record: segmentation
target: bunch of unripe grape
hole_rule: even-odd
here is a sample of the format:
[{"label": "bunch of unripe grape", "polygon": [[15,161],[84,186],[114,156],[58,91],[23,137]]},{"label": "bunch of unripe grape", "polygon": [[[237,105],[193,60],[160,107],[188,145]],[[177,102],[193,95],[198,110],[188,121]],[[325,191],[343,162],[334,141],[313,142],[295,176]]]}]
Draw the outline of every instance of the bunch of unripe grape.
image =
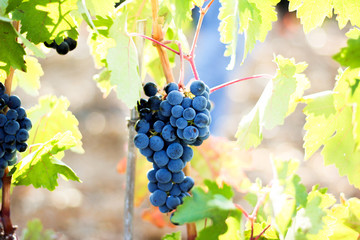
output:
[{"label": "bunch of unripe grape", "polygon": [[145,84],[143,89],[148,99],[141,98],[137,106],[140,117],[135,126],[137,133],[134,139],[135,146],[140,149],[140,153],[146,157],[148,161],[153,164],[153,168],[148,172],[147,176],[149,181],[148,188],[151,193],[150,198],[151,204],[158,207],[161,212],[166,213],[176,209],[183,201],[184,197],[189,196],[189,192],[194,185],[194,180],[190,177],[185,175],[183,170],[185,166],[193,157],[193,150],[188,146],[200,146],[210,135],[209,126],[211,122],[210,112],[211,106],[209,99],[209,95],[210,91],[203,81],[197,80],[191,83],[189,92],[184,89],[179,89],[178,85],[174,83],[170,83],[162,90],[158,90],[156,85],[151,82]]}]

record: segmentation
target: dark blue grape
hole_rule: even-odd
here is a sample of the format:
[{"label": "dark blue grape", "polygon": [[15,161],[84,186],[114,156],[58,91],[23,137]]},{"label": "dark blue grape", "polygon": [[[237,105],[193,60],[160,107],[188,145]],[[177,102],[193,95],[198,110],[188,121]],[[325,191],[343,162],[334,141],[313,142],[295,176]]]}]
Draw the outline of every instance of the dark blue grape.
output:
[{"label": "dark blue grape", "polygon": [[155,96],[157,92],[157,87],[155,83],[149,82],[145,84],[143,88],[144,90],[145,95],[149,97]]},{"label": "dark blue grape", "polygon": [[21,106],[21,101],[19,97],[15,95],[11,95],[13,96],[10,96],[8,101],[7,104],[10,109],[15,109]]},{"label": "dark blue grape", "polygon": [[66,55],[69,51],[69,49],[70,51],[69,46],[67,42],[63,42],[57,46],[56,49],[57,53],[61,55]]},{"label": "dark blue grape", "polygon": [[178,138],[183,139],[183,129],[178,128],[176,131],[176,133],[178,137]]},{"label": "dark blue grape", "polygon": [[166,201],[166,204],[169,209],[175,209],[179,204],[180,206],[180,199],[178,197],[174,196],[169,196]]},{"label": "dark blue grape", "polygon": [[150,97],[148,102],[149,106],[151,109],[152,110],[160,110],[161,98],[160,98],[156,96],[151,96],[153,97]]},{"label": "dark blue grape", "polygon": [[20,125],[17,121],[11,120],[9,121],[7,121],[4,127],[5,134],[6,133],[11,135],[15,135],[18,130],[20,129]]},{"label": "dark blue grape", "polygon": [[182,100],[183,100],[183,96],[181,92],[177,91],[174,91],[170,92],[167,96],[167,100],[169,104],[173,105],[177,105],[181,104]]},{"label": "dark blue grape", "polygon": [[180,118],[182,116],[184,109],[181,105],[176,105],[172,108],[171,112],[173,117],[178,118]]},{"label": "dark blue grape", "polygon": [[189,107],[185,109],[184,108],[183,115],[184,119],[189,120],[189,121],[194,119],[196,115],[196,111],[193,108]]},{"label": "dark blue grape", "polygon": [[182,100],[181,106],[185,109],[189,107],[191,107],[192,103],[192,99],[188,97],[184,97],[183,102]]},{"label": "dark blue grape", "polygon": [[205,97],[201,96],[197,96],[193,99],[192,103],[192,107],[196,110],[199,111],[201,111],[205,110],[207,105],[207,101]]},{"label": "dark blue grape", "polygon": [[149,139],[147,135],[143,133],[138,133],[134,138],[134,143],[136,147],[140,149],[144,149],[148,147],[149,143]]},{"label": "dark blue grape", "polygon": [[7,119],[5,115],[4,114],[0,114],[0,127],[3,127],[7,121]]},{"label": "dark blue grape", "polygon": [[199,113],[199,115],[198,113],[194,119],[194,124],[199,128],[203,128],[209,125],[209,120],[208,116],[203,113]]},{"label": "dark blue grape", "polygon": [[145,119],[148,123],[149,122],[152,120],[152,113],[150,109],[151,108],[144,108],[140,110],[140,117],[141,119]]},{"label": "dark blue grape", "polygon": [[179,196],[181,194],[181,190],[179,184],[173,184],[172,188],[169,193],[171,194],[169,195],[175,196]]},{"label": "dark blue grape", "polygon": [[184,129],[183,135],[185,139],[190,141],[192,140],[194,140],[198,137],[199,133],[198,129],[196,127],[192,126],[189,126]]},{"label": "dark blue grape", "polygon": [[177,84],[172,82],[172,83],[167,84],[164,89],[167,94],[169,94],[171,91],[178,90],[178,86]]},{"label": "dark blue grape", "polygon": [[16,143],[16,149],[20,152],[25,152],[28,146],[27,143],[23,142],[25,143]]},{"label": "dark blue grape", "polygon": [[77,45],[77,41],[69,37],[67,37],[64,39],[64,43],[65,42],[67,43],[69,47],[69,51],[71,51],[75,49]]},{"label": "dark blue grape", "polygon": [[156,178],[156,174],[157,170],[153,169],[149,170],[147,173],[147,177],[149,181],[155,183],[157,182]]},{"label": "dark blue grape", "polygon": [[[20,129],[16,134],[16,141],[21,143],[27,141],[29,137],[28,131],[24,129]],[[6,143],[6,140],[5,141]]]},{"label": "dark blue grape", "polygon": [[2,158],[0,160],[0,169],[5,169],[8,165],[8,161]]},{"label": "dark blue grape", "polygon": [[179,143],[173,143],[169,145],[166,151],[166,152],[169,157],[169,158],[173,159],[177,159],[181,157],[183,153],[183,146]]},{"label": "dark blue grape", "polygon": [[211,102],[209,100],[207,103],[206,109],[210,111],[211,109]]},{"label": "dark blue grape", "polygon": [[8,103],[9,99],[9,95],[5,93],[6,94],[2,94],[0,98],[2,98],[4,101],[6,106]]},{"label": "dark blue grape", "polygon": [[183,148],[183,154],[181,158],[184,162],[189,162],[193,157],[193,152],[192,148],[191,148],[187,146]]},{"label": "dark blue grape", "polygon": [[12,109],[9,109],[6,114],[6,118],[9,120],[16,120],[18,118],[18,114],[16,110]]},{"label": "dark blue grape", "polygon": [[191,177],[187,176],[180,184],[180,188],[183,192],[187,192],[191,190],[191,189],[194,185],[194,181]]},{"label": "dark blue grape", "polygon": [[205,91],[206,87],[205,83],[204,82],[200,80],[196,80],[191,83],[190,88],[191,93],[193,93],[195,95],[200,95]]},{"label": "dark blue grape", "polygon": [[153,182],[149,182],[148,185],[148,189],[150,193],[152,193],[158,189],[157,184]]},{"label": "dark blue grape", "polygon": [[160,168],[156,173],[156,180],[161,183],[165,183],[170,182],[172,178],[172,174],[168,170],[164,168]]},{"label": "dark blue grape", "polygon": [[[6,144],[10,144],[11,145],[16,143],[16,137],[13,135],[6,135],[4,141]],[[27,132],[26,129],[25,131]],[[27,140],[23,141],[24,142]]]},{"label": "dark blue grape", "polygon": [[155,132],[160,133],[161,133],[162,130],[165,125],[165,123],[163,121],[159,120],[158,120],[153,124],[153,128]]},{"label": "dark blue grape", "polygon": [[164,205],[160,206],[159,207],[160,212],[163,213],[168,213],[170,210],[166,205],[165,203]]},{"label": "dark blue grape", "polygon": [[30,119],[26,117],[24,118],[20,121],[20,128],[25,129],[28,131],[32,128],[32,124]]},{"label": "dark blue grape", "polygon": [[192,145],[195,146],[200,146],[203,142],[203,140],[199,138],[198,137]]},{"label": "dark blue grape", "polygon": [[206,98],[208,101],[209,97],[209,93],[206,91],[205,90],[203,94],[200,95]]},{"label": "dark blue grape", "polygon": [[181,202],[181,205],[183,203],[183,199],[186,197],[190,196],[190,194],[186,192],[182,193],[179,195],[179,198]]},{"label": "dark blue grape", "polygon": [[198,128],[199,132],[199,137],[203,137],[207,135],[209,132],[210,131],[208,126],[207,126],[203,128]]},{"label": "dark blue grape", "polygon": [[6,153],[12,153],[16,151],[17,149],[16,150],[16,145],[14,144],[9,144],[5,143],[4,142],[3,147]]},{"label": "dark blue grape", "polygon": [[147,148],[141,149],[140,148],[140,152],[143,156],[147,157],[151,157],[153,154],[153,150],[151,150],[148,146]]},{"label": "dark blue grape", "polygon": [[162,138],[158,136],[154,136],[150,138],[149,147],[154,151],[158,151],[162,150],[164,146],[164,142]]},{"label": "dark blue grape", "polygon": [[168,182],[166,183],[157,183],[157,185],[158,189],[162,190],[166,192],[170,191],[172,188],[172,184],[173,186],[172,182]]},{"label": "dark blue grape", "polygon": [[161,133],[164,140],[170,142],[174,141],[176,139],[175,130],[171,125],[165,125],[163,129],[162,128],[162,133]]},{"label": "dark blue grape", "polygon": [[172,106],[167,100],[165,100],[161,102],[160,107],[160,111],[162,115],[166,117],[170,117],[171,116],[171,112]]},{"label": "dark blue grape", "polygon": [[151,157],[146,157],[148,162],[154,163],[152,162],[154,162],[153,157],[149,156]]},{"label": "dark blue grape", "polygon": [[155,152],[153,156],[154,161],[160,168],[166,166],[168,164],[169,160],[169,159],[165,151],[163,150],[161,151]]},{"label": "dark blue grape", "polygon": [[150,126],[149,121],[148,123],[145,119],[141,119],[137,121],[135,126],[135,130],[139,133],[143,133],[145,134],[150,130]]},{"label": "dark blue grape", "polygon": [[183,129],[187,127],[188,125],[188,123],[186,119],[182,117],[181,117],[177,119],[176,122],[176,127],[180,129]]},{"label": "dark blue grape", "polygon": [[184,180],[185,176],[184,172],[182,171],[175,173],[172,174],[172,181],[175,183],[180,183]]},{"label": "dark blue grape", "polygon": [[3,157],[3,159],[7,160],[5,161],[9,161],[12,160],[15,156],[16,158],[16,151],[12,152],[5,152],[5,153]]},{"label": "dark blue grape", "polygon": [[5,87],[3,83],[0,83],[0,95],[4,94],[5,92]]},{"label": "dark blue grape", "polygon": [[210,132],[208,132],[205,136],[201,137],[198,138],[202,140],[203,140],[203,141],[209,138],[210,134]]},{"label": "dark blue grape", "polygon": [[150,196],[150,201],[152,205],[156,206],[160,206],[165,204],[166,202],[167,196],[166,192],[165,192],[161,190],[157,190],[153,192]]},{"label": "dark blue grape", "polygon": [[2,158],[4,156],[5,152],[4,148],[2,148],[4,147],[0,145],[0,158]]},{"label": "dark blue grape", "polygon": [[168,164],[167,166],[170,171],[174,173],[176,172],[180,172],[184,167],[184,162],[180,159],[171,159]]},{"label": "dark blue grape", "polygon": [[170,124],[172,127],[176,127],[176,124],[177,118],[176,118],[173,116],[171,116],[169,120]]}]

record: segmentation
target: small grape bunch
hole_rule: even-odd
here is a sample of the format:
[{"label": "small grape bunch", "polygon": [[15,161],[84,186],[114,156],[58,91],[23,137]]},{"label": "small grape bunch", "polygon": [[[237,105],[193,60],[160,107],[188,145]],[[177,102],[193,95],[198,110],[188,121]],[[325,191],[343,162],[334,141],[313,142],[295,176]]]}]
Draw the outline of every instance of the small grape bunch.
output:
[{"label": "small grape bunch", "polygon": [[[30,120],[27,116],[25,109],[21,107],[21,103],[20,98],[14,95],[10,96],[5,93],[5,86],[0,82],[0,149],[0,177],[3,177],[5,170],[7,166],[11,166],[15,164],[17,160],[16,151],[22,152],[26,151],[28,146],[26,142],[29,137],[28,131],[32,128],[32,124]],[[2,186],[2,182],[0,179],[0,189]]]},{"label": "small grape bunch", "polygon": [[184,174],[183,169],[187,163],[193,158],[193,150],[188,145],[200,146],[204,140],[208,138],[210,134],[209,127],[211,120],[210,113],[211,105],[209,99],[209,89],[203,81],[197,80],[190,85],[190,92],[185,89],[179,89],[178,85],[174,83],[169,83],[163,90],[159,91],[154,83],[150,82],[144,85],[144,90],[145,94],[150,99],[140,99],[137,106],[140,117],[135,126],[137,133],[134,139],[135,146],[140,149],[140,153],[146,157],[148,161],[153,164],[153,168],[148,172],[147,176],[149,181],[148,190],[151,192],[150,199],[151,204],[158,207],[161,212],[166,213],[175,209],[183,202],[183,198],[190,195],[189,192],[194,185],[194,180],[190,177]]},{"label": "small grape bunch", "polygon": [[56,49],[57,53],[61,55],[65,55],[66,54],[70,51],[71,51],[75,49],[77,45],[77,41],[69,37],[66,37],[62,43],[58,45],[54,40],[50,43],[44,42],[44,44],[46,47]]}]

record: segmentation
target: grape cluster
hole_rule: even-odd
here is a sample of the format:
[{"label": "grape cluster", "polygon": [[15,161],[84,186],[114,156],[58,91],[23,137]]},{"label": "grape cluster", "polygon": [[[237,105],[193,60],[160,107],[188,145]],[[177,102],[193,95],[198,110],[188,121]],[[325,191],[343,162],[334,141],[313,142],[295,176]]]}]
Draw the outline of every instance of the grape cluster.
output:
[{"label": "grape cluster", "polygon": [[61,55],[65,55],[66,54],[70,51],[74,50],[75,49],[77,45],[77,41],[69,37],[66,37],[62,43],[58,45],[55,41],[54,39],[50,44],[46,42],[44,42],[44,44],[46,47],[56,49],[57,53]]},{"label": "grape cluster", "polygon": [[[3,177],[5,170],[7,166],[11,166],[15,164],[17,160],[16,151],[23,152],[27,149],[27,141],[29,137],[28,131],[31,129],[32,125],[31,121],[27,117],[25,109],[21,107],[21,102],[19,98],[14,95],[10,96],[5,93],[5,86],[0,82],[0,148],[0,177]],[[0,179],[0,187],[1,189],[2,183]],[[8,109],[5,115],[6,108]]]},{"label": "grape cluster", "polygon": [[184,197],[189,196],[189,192],[194,185],[194,180],[190,177],[184,174],[183,169],[193,156],[193,150],[188,145],[198,146],[210,136],[209,127],[211,121],[210,112],[211,105],[209,99],[209,89],[203,81],[197,80],[190,85],[190,92],[183,89],[179,89],[177,84],[171,83],[165,86],[164,91],[159,92],[156,85],[150,82],[144,85],[144,90],[145,94],[149,99],[140,99],[137,107],[140,117],[135,126],[137,133],[134,139],[135,146],[140,149],[140,153],[146,157],[149,162],[153,163],[153,168],[148,172],[147,176],[149,181],[148,190],[151,192],[150,199],[151,204],[158,207],[161,212],[165,213],[171,211],[183,202]]}]

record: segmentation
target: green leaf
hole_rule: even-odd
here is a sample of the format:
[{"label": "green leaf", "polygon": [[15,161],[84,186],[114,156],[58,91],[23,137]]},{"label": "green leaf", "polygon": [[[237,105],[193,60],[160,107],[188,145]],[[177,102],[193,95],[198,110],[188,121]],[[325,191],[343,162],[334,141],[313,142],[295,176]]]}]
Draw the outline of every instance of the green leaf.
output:
[{"label": "green leaf", "polygon": [[6,13],[8,13],[12,11],[18,7],[22,2],[24,0],[8,0],[8,5],[6,9]]},{"label": "green leaf", "polygon": [[28,56],[25,56],[26,65],[27,69],[27,72],[23,72],[15,69],[12,85],[13,90],[15,90],[17,86],[20,86],[24,91],[30,95],[35,96],[39,94],[38,90],[40,89],[40,77],[44,74],[40,64],[38,62],[36,58]]},{"label": "green leaf", "polygon": [[26,70],[24,58],[25,52],[23,48],[16,40],[17,36],[18,36],[14,28],[11,23],[7,22],[0,21],[0,68],[9,73],[10,67],[24,71]]},{"label": "green leaf", "polygon": [[229,240],[227,239],[236,240],[243,240],[244,238],[244,237],[240,235],[240,231],[241,221],[240,223],[241,218],[238,218],[231,216],[225,220],[225,222],[227,226],[227,230],[224,234],[220,235],[219,236],[219,240]]},{"label": "green leaf", "polygon": [[219,13],[220,27],[219,25],[220,39],[226,46],[225,56],[231,56],[231,59],[227,69],[233,69],[235,62],[236,55],[237,35],[239,33],[244,33],[245,37],[244,55],[242,61],[243,62],[247,55],[254,47],[257,41],[264,41],[268,32],[272,27],[272,22],[276,21],[277,17],[275,7],[279,0],[220,0],[222,6]]},{"label": "green leaf", "polygon": [[106,16],[111,14],[108,14],[114,12],[115,7],[114,6],[116,2],[119,2],[119,0],[104,0],[100,1],[96,0],[85,0],[87,9],[90,11],[91,15],[95,16],[98,15],[105,17]]},{"label": "green leaf", "polygon": [[[54,96],[47,96],[39,98],[39,104],[33,107],[27,111],[28,117],[31,119],[33,126],[29,133],[30,136],[28,142],[32,144],[43,143],[48,141],[53,138],[53,136],[59,133],[64,133],[71,130],[72,136],[76,139],[76,144],[71,149],[76,152],[81,153],[85,152],[83,151],[81,139],[82,137],[78,127],[79,123],[75,116],[68,110],[70,104],[68,100],[64,97],[58,98]],[[37,147],[33,146],[32,149]]]},{"label": "green leaf", "polygon": [[113,87],[110,82],[110,79],[111,73],[109,70],[105,69],[98,74],[94,75],[93,79],[94,79],[97,84],[97,85],[103,94],[103,97],[106,98],[110,93],[113,88]]},{"label": "green leaf", "polygon": [[57,180],[59,174],[67,180],[71,180],[81,182],[72,169],[59,159],[57,157],[59,153],[76,146],[77,142],[75,137],[73,137],[71,131],[66,131],[68,132],[56,134],[51,140],[39,145],[35,151],[32,151],[17,164],[14,166],[12,178],[12,183],[16,185],[28,185],[32,184],[35,188],[44,187],[51,191],[55,189],[58,184]]},{"label": "green leaf", "polygon": [[45,240],[54,240],[56,237],[56,233],[51,230],[43,230],[43,226],[40,220],[38,219],[34,219],[30,221],[29,220],[26,227],[22,232],[21,240],[40,240],[38,239]]},{"label": "green leaf", "polygon": [[181,240],[181,231],[179,231],[177,232],[165,235],[162,239],[163,240]]},{"label": "green leaf", "polygon": [[176,0],[171,0],[171,3],[175,6],[174,13],[174,18],[175,24],[177,27],[179,29],[184,28],[183,27],[187,22],[192,20],[191,15],[191,11],[193,7],[193,5],[192,0],[184,0],[180,1]]},{"label": "green leaf", "polygon": [[115,40],[116,46],[109,49],[106,59],[108,66],[108,70],[111,70],[110,82],[115,88],[118,98],[122,100],[129,108],[133,108],[140,96],[140,92],[142,91],[142,86],[139,74],[139,65],[135,46],[131,38],[126,33],[126,15],[122,13],[123,14],[118,15],[109,31],[109,36]]},{"label": "green leaf", "polygon": [[357,177],[360,170],[360,164],[358,160],[360,156],[360,130],[358,125],[359,115],[359,110],[357,106],[360,104],[360,92],[357,84],[360,73],[360,69],[352,69],[348,68],[343,72],[339,72],[338,80],[332,94],[312,96],[307,107],[303,110],[307,116],[304,128],[307,132],[304,138],[304,145],[306,153],[306,158],[310,157],[321,145],[325,145],[321,153],[322,153],[326,165],[334,164],[339,170],[340,175],[346,175],[351,183],[356,187],[360,188],[360,179]]},{"label": "green leaf", "polygon": [[40,0],[36,1],[32,1],[22,2],[13,13],[13,18],[22,22],[20,31],[22,34],[26,32],[27,39],[36,44],[55,39],[57,43],[62,42],[64,37],[69,36],[72,38],[77,39],[76,25],[74,20],[70,15],[72,11],[77,10],[76,0],[69,0],[48,2],[48,0]]},{"label": "green leaf", "polygon": [[357,39],[349,39],[347,42],[347,47],[341,49],[340,52],[334,55],[333,58],[343,66],[348,66],[351,68],[356,68],[360,67],[360,37]]},{"label": "green leaf", "polygon": [[294,59],[288,59],[278,56],[274,61],[278,66],[277,74],[267,85],[256,105],[240,122],[236,135],[239,144],[244,148],[257,147],[261,142],[263,128],[271,129],[284,123],[285,117],[292,113],[295,109],[298,103],[298,99],[302,97],[303,91],[309,87],[309,82],[305,75],[302,73],[307,66],[304,62],[296,64]]},{"label": "green leaf", "polygon": [[239,211],[235,207],[232,201],[229,197],[233,195],[233,191],[225,184],[223,188],[219,188],[216,183],[209,181],[204,181],[208,189],[208,193],[199,187],[195,187],[192,191],[193,196],[184,198],[184,203],[178,207],[172,218],[172,221],[182,224],[189,222],[194,222],[202,219],[209,218],[212,220],[212,225],[207,227],[200,231],[197,239],[209,240],[218,239],[218,236],[227,232],[227,225],[225,221],[230,215],[235,216],[240,219],[241,215]]},{"label": "green leaf", "polygon": [[300,18],[302,24],[305,32],[306,33],[322,25],[326,17],[331,18],[333,9],[337,17],[338,24],[340,29],[344,28],[348,21],[354,26],[360,26],[360,17],[358,13],[360,12],[360,2],[357,0],[316,0],[290,0],[289,11],[293,11],[297,10],[297,17]]}]

